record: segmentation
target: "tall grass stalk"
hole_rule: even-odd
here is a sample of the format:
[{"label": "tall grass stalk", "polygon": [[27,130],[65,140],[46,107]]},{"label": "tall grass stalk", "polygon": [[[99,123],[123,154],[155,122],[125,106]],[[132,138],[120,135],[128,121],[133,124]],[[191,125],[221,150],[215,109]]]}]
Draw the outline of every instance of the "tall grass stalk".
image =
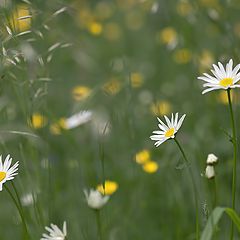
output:
[{"label": "tall grass stalk", "polygon": [[103,240],[102,227],[100,216],[100,210],[95,210],[96,216],[97,225],[98,233],[98,238],[99,240]]},{"label": "tall grass stalk", "polygon": [[[22,221],[25,234],[24,237],[25,235],[24,239],[29,240],[30,238],[30,234],[29,236],[27,225],[25,220],[23,211],[22,210],[21,206],[19,206],[18,201],[19,200],[16,200],[14,196],[8,187],[6,185],[4,186],[7,191],[9,194],[18,211]],[[19,199],[19,196],[16,197]],[[17,193],[16,194],[17,196]]]},{"label": "tall grass stalk", "polygon": [[188,160],[184,151],[176,137],[174,139],[178,147],[181,152],[185,162],[187,164],[187,168],[191,179],[193,190],[195,205],[195,226],[196,236],[196,240],[199,240],[199,217],[198,202],[197,191],[196,184],[194,178],[194,177],[190,163]]},{"label": "tall grass stalk", "polygon": [[[235,207],[236,189],[236,178],[237,160],[237,141],[235,124],[234,115],[232,105],[231,94],[231,90],[229,89],[228,88],[227,93],[229,106],[231,121],[232,132],[232,136],[231,140],[233,144],[233,163],[232,182],[232,208],[235,212]],[[233,220],[231,224],[230,240],[233,240],[234,232],[234,225]]]}]

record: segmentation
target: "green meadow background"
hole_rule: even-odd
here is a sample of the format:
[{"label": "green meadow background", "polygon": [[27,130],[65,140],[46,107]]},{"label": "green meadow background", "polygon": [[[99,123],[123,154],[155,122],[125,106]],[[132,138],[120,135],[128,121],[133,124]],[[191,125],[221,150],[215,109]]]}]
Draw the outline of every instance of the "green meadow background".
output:
[{"label": "green meadow background", "polygon": [[[204,177],[207,155],[212,152],[220,158],[216,168],[217,206],[231,206],[232,146],[226,133],[231,133],[229,112],[225,92],[217,91],[202,95],[202,82],[196,79],[204,72],[209,72],[212,64],[218,61],[225,63],[232,57],[235,64],[239,63],[240,31],[240,2],[236,0],[114,0],[68,1],[56,0],[46,1],[40,0],[16,1],[0,0],[0,41],[1,45],[0,56],[0,149],[3,157],[10,153],[14,161],[20,161],[19,173],[13,181],[23,201],[26,196],[34,196],[34,200],[25,204],[24,212],[32,239],[40,239],[45,226],[55,223],[62,228],[63,220],[67,221],[68,239],[83,240],[97,240],[96,214],[87,206],[83,189],[94,188],[105,179],[117,182],[119,187],[101,212],[104,240],[147,240],[188,240],[195,239],[195,212],[190,179],[180,153],[173,141],[169,141],[156,148],[149,138],[153,130],[157,129],[157,116],[178,112],[187,116],[178,134],[178,138],[189,157],[197,184],[199,201],[200,225],[202,231],[212,210],[213,182]],[[22,239],[22,224],[16,208],[4,187],[0,195],[0,240]],[[62,129],[60,121],[82,110],[93,111],[93,120],[73,129]],[[152,173],[146,172],[135,160],[136,154],[145,149],[150,152],[151,160],[158,164],[158,170]],[[217,239],[228,239],[231,223],[227,217],[220,221]],[[233,90],[237,129],[239,125],[239,90]],[[239,184],[237,184],[237,212],[239,212]],[[40,124],[33,121],[37,114],[41,115]],[[22,21],[17,18],[27,15],[33,16]],[[7,186],[12,189],[11,182],[6,182]],[[104,172],[101,166],[104,161]]]}]

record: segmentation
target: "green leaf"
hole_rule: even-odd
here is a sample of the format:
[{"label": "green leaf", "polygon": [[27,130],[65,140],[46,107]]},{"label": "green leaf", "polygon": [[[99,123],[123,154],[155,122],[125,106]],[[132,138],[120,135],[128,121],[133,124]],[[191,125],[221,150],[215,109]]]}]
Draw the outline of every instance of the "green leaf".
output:
[{"label": "green leaf", "polygon": [[213,211],[209,218],[201,236],[201,240],[211,240],[214,230],[217,224],[223,215],[224,212],[229,216],[236,226],[238,231],[240,232],[240,219],[239,217],[233,209],[229,208],[220,207],[216,207]]}]

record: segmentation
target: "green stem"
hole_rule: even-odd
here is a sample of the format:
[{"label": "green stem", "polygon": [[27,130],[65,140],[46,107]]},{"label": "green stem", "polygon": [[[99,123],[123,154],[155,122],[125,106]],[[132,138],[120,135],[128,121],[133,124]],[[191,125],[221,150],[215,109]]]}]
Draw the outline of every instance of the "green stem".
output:
[{"label": "green stem", "polygon": [[[234,117],[233,111],[231,97],[231,93],[229,88],[227,91],[227,92],[229,107],[231,119],[232,133],[232,140],[231,138],[233,145],[233,165],[232,182],[232,209],[235,210],[235,206],[236,190],[236,178],[237,160],[237,144],[236,131]],[[231,229],[230,240],[233,240],[234,232],[234,227],[233,220],[231,224]]]},{"label": "green stem", "polygon": [[16,195],[18,204],[22,211],[23,213],[23,209],[21,201],[19,195],[15,186],[13,182],[11,180],[11,184],[14,190],[15,194]]},{"label": "green stem", "polygon": [[196,236],[196,240],[199,240],[199,222],[198,217],[199,219],[198,201],[197,194],[197,190],[193,174],[191,167],[184,151],[176,137],[174,139],[178,147],[182,154],[185,161],[186,162],[188,171],[191,178],[192,185],[194,194],[195,208],[196,219],[195,220]]},{"label": "green stem", "polygon": [[213,190],[214,194],[213,199],[213,208],[214,210],[217,205],[217,190],[216,183],[216,179],[215,178],[217,177],[214,177],[213,182]]},{"label": "green stem", "polygon": [[20,217],[21,217],[24,228],[27,238],[27,239],[31,239],[29,237],[29,235],[26,222],[24,216],[20,207],[18,204],[17,200],[15,199],[9,188],[5,185],[4,186],[5,188],[9,194],[13,201],[15,205],[18,210]]},{"label": "green stem", "polygon": [[97,223],[98,233],[98,238],[99,240],[103,240],[102,227],[100,216],[100,210],[95,210]]},{"label": "green stem", "polygon": [[[105,195],[105,179],[106,181],[105,176],[105,159],[104,144],[100,139],[99,142],[99,151],[101,164],[102,178],[102,184],[104,193]],[[104,135],[107,127],[107,123],[103,131],[103,133]]]}]

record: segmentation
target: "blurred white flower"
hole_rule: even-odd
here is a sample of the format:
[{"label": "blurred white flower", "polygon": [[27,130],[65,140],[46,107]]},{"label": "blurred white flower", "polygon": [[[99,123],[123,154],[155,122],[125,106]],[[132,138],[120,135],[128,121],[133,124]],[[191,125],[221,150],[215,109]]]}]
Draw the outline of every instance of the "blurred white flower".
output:
[{"label": "blurred white flower", "polygon": [[206,160],[207,165],[213,165],[217,163],[218,161],[218,157],[211,153],[212,154],[208,154],[207,161]]},{"label": "blurred white flower", "polygon": [[214,166],[210,165],[209,164],[206,168],[205,173],[206,178],[211,179],[215,177],[215,173]]},{"label": "blurred white flower", "polygon": [[238,72],[240,68],[240,64],[238,64],[233,70],[233,60],[231,59],[226,65],[226,69],[223,68],[225,67],[221,64],[223,63],[218,62],[218,66],[214,64],[213,65],[214,70],[211,70],[214,76],[212,76],[206,73],[203,73],[204,76],[201,76],[197,78],[206,82],[206,83],[202,84],[204,85],[202,86],[207,88],[201,93],[204,94],[211,91],[221,89],[228,90],[226,89],[240,87],[240,85],[236,84],[240,79],[240,73]]},{"label": "blurred white flower", "polygon": [[88,206],[93,209],[101,209],[108,201],[110,197],[111,196],[105,196],[101,194],[98,190],[90,189],[90,192],[89,192],[86,190],[84,190],[84,192],[87,202]]},{"label": "blurred white flower", "polygon": [[45,229],[50,233],[46,234],[45,233],[41,236],[43,237],[39,240],[64,240],[67,235],[67,230],[66,223],[64,220],[63,226],[63,230],[60,230],[58,226],[53,224],[50,225],[50,227],[45,227]]},{"label": "blurred white flower", "polygon": [[174,118],[174,114],[172,114],[171,120],[171,122],[169,118],[164,115],[165,120],[167,124],[166,124],[158,118],[157,118],[160,123],[158,126],[161,129],[153,132],[154,135],[150,136],[150,139],[154,141],[156,141],[154,145],[157,147],[164,142],[169,139],[174,138],[176,133],[177,133],[181,126],[186,115],[185,113],[178,121],[178,113],[176,113]]},{"label": "blurred white flower", "polygon": [[94,112],[94,115],[91,122],[91,128],[94,134],[94,135],[101,136],[107,136],[110,132],[111,128],[111,124],[108,116],[103,110],[102,112],[98,111],[99,112]]},{"label": "blurred white flower", "polygon": [[10,180],[14,179],[14,176],[18,174],[17,172],[19,164],[19,162],[17,162],[11,167],[10,168],[12,161],[12,157],[11,159],[10,155],[9,153],[5,159],[4,164],[2,161],[2,156],[0,156],[0,191],[2,191],[2,187],[5,182]]},{"label": "blurred white flower", "polygon": [[81,111],[78,113],[73,115],[65,120],[65,125],[67,129],[71,129],[79,126],[90,121],[92,118],[92,111]]},{"label": "blurred white flower", "polygon": [[24,195],[21,197],[21,202],[23,206],[28,206],[33,204],[34,202],[34,197],[32,193],[28,193]]},{"label": "blurred white flower", "polygon": [[32,62],[36,61],[37,55],[37,54],[32,46],[28,43],[25,43],[21,45],[20,48],[24,57],[27,61]]}]

